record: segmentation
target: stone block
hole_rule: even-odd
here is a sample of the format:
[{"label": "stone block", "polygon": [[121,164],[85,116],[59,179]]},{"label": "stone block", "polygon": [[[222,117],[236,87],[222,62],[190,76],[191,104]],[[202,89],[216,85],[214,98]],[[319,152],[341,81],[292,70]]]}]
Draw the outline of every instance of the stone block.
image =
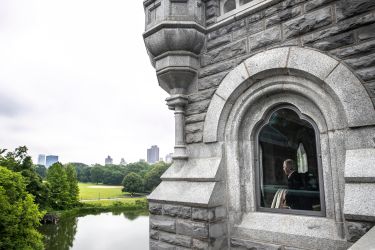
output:
[{"label": "stone block", "polygon": [[159,238],[160,240],[161,241],[174,245],[190,248],[192,244],[192,240],[191,237],[186,236],[182,235],[160,232]]},{"label": "stone block", "polygon": [[215,94],[212,99],[206,115],[203,134],[203,141],[206,142],[213,142],[217,141],[218,131],[218,126],[222,110],[224,109],[225,102],[223,98]]},{"label": "stone block", "polygon": [[363,81],[366,81],[375,80],[375,67],[368,67],[370,68],[366,68],[359,70],[356,71],[356,72]]},{"label": "stone block", "polygon": [[[233,70],[228,74],[226,76],[223,81],[225,84],[220,85],[216,91],[216,95],[217,95],[225,100],[227,100],[230,96],[232,94],[236,91],[242,92],[244,89],[248,87],[248,84],[244,83],[247,79],[248,81],[249,75],[247,69],[244,63],[242,63],[239,65]],[[247,85],[242,87],[241,85]]]},{"label": "stone block", "polygon": [[352,56],[361,56],[366,55],[370,53],[375,53],[375,40],[371,40],[373,41],[370,41],[353,46],[348,47],[329,52],[330,53],[340,58],[346,58]]},{"label": "stone block", "polygon": [[343,64],[340,64],[332,71],[325,81],[332,90],[333,90],[340,100],[343,106],[348,124],[349,127],[356,127],[369,125],[373,125],[375,122],[375,114],[373,106],[371,101],[366,91],[363,87],[362,83],[357,79],[355,75],[350,72]]},{"label": "stone block", "polygon": [[342,20],[349,17],[363,13],[375,8],[375,1],[363,0],[342,0],[337,2],[336,7],[336,16],[338,21]]},{"label": "stone block", "polygon": [[281,250],[282,248],[281,246],[273,244],[267,243],[263,243],[240,239],[232,238],[230,241],[232,249],[246,249],[273,250]]},{"label": "stone block", "polygon": [[290,68],[295,69],[306,72],[309,72],[316,77],[323,80],[331,73],[333,69],[337,66],[338,62],[332,58],[322,53],[318,53],[315,51],[309,50],[302,48],[296,47],[292,47],[290,50],[289,58],[287,67]]},{"label": "stone block", "polygon": [[163,208],[163,214],[166,215],[174,217],[178,217],[186,219],[191,218],[191,207],[180,206],[176,205],[164,205]]},{"label": "stone block", "polygon": [[150,240],[150,250],[176,250],[175,246],[167,244],[157,241]]},{"label": "stone block", "polygon": [[275,26],[275,27],[267,29],[266,30],[250,36],[249,39],[250,50],[254,50],[273,44],[281,41],[281,30],[280,26]]},{"label": "stone block", "polygon": [[242,28],[242,27],[246,26],[246,19],[241,19],[241,20],[231,23],[223,27],[208,34],[207,38],[209,39],[207,40],[215,39],[218,37],[229,34],[230,32],[235,31]]},{"label": "stone block", "polygon": [[229,34],[227,35],[220,36],[214,39],[208,40],[207,43],[206,48],[207,46],[207,50],[211,50],[212,49],[226,44],[230,42],[231,41],[231,37]]},{"label": "stone block", "polygon": [[198,122],[204,121],[205,117],[206,114],[204,113],[200,113],[202,114],[196,114],[188,116],[185,119],[185,123],[188,124]]},{"label": "stone block", "polygon": [[352,246],[348,249],[351,250],[370,250],[375,249],[375,228],[373,228],[369,231]]},{"label": "stone block", "polygon": [[209,105],[210,101],[211,100],[203,100],[198,102],[192,103],[187,105],[186,112],[186,114],[187,116],[195,114],[204,113],[207,109]]},{"label": "stone block", "polygon": [[220,63],[218,63],[214,65],[207,66],[200,70],[199,75],[200,79],[201,78],[219,73],[224,72],[222,71],[227,71],[231,69],[236,65],[236,61],[234,60],[230,61],[228,61]]},{"label": "stone block", "polygon": [[321,30],[315,32],[304,36],[302,40],[306,45],[306,43],[310,43],[325,38],[334,36],[348,31],[353,30],[364,25],[367,25],[375,22],[375,16],[372,14],[366,14],[366,15],[358,17],[354,17],[341,22],[340,25],[337,25]]},{"label": "stone block", "polygon": [[203,67],[208,65],[211,64],[219,62],[236,57],[240,55],[246,54],[246,41],[245,39],[240,41],[229,44],[210,51],[203,55],[201,59],[201,64]]},{"label": "stone block", "polygon": [[375,38],[375,24],[371,25],[368,26],[364,27],[363,27],[357,30],[358,38],[358,40],[362,41],[363,40],[372,39],[370,38]]},{"label": "stone block", "polygon": [[213,210],[205,208],[192,208],[192,219],[195,220],[209,221],[210,220],[213,218]]},{"label": "stone block", "polygon": [[345,186],[344,209],[344,214],[346,218],[352,220],[375,221],[375,199],[369,199],[369,197],[373,197],[375,190],[375,183],[346,183]]},{"label": "stone block", "polygon": [[367,148],[363,149],[348,150],[346,151],[345,166],[345,177],[346,181],[361,182],[375,182],[375,148]]},{"label": "stone block", "polygon": [[219,222],[217,223],[210,223],[209,226],[209,237],[212,238],[221,238],[227,235],[227,224],[223,222]]},{"label": "stone block", "polygon": [[188,100],[190,104],[191,103],[196,102],[204,100],[211,99],[212,95],[214,94],[215,90],[211,89],[207,90],[201,91],[199,91],[193,94],[188,96]]},{"label": "stone block", "polygon": [[259,32],[263,30],[264,30],[264,22],[262,21],[258,21],[260,22],[250,23],[246,28],[246,26],[236,31],[234,31],[232,35],[234,41],[245,36]]},{"label": "stone block", "polygon": [[207,224],[202,222],[196,222],[178,219],[176,225],[176,232],[179,234],[190,236],[196,238],[208,238],[208,233],[209,233]]},{"label": "stone block", "polygon": [[326,4],[328,4],[336,0],[314,0],[312,1],[307,1],[305,5],[305,8],[306,12],[313,10],[322,6]]},{"label": "stone block", "polygon": [[284,10],[268,18],[265,23],[267,28],[273,25],[278,24],[285,21],[297,16],[301,14],[302,12],[302,8],[300,7],[294,7],[296,8],[292,8]]},{"label": "stone block", "polygon": [[159,215],[163,214],[162,213],[162,206],[161,204],[153,203],[149,203],[149,210],[150,214]]},{"label": "stone block", "polygon": [[291,20],[283,24],[283,30],[285,38],[289,38],[293,37],[310,32],[314,30],[330,24],[332,23],[331,8],[327,7],[322,9],[309,13],[297,18]]},{"label": "stone block", "polygon": [[209,247],[209,243],[206,241],[199,240],[197,239],[193,239],[192,244],[192,249],[195,250],[207,250]]},{"label": "stone block", "polygon": [[187,124],[185,130],[185,131],[187,134],[192,133],[202,132],[203,128],[203,122],[198,122],[196,123]]},{"label": "stone block", "polygon": [[203,132],[196,132],[198,133],[194,133],[186,134],[186,143],[189,144],[194,143],[198,143],[203,141]]},{"label": "stone block", "polygon": [[175,219],[170,218],[163,216],[152,216],[154,215],[150,216],[150,225],[151,229],[165,231],[174,233],[176,230],[176,224]]},{"label": "stone block", "polygon": [[366,222],[360,222],[350,221],[346,221],[345,225],[346,225],[348,235],[347,237],[348,241],[352,242],[356,242],[358,240],[370,230],[374,225],[374,223]]},{"label": "stone block", "polygon": [[317,49],[325,51],[330,50],[349,45],[353,44],[355,41],[354,35],[351,31],[347,33],[341,34],[335,36],[322,39],[310,44],[307,44],[307,46],[310,46]]},{"label": "stone block", "polygon": [[369,83],[365,83],[364,85],[371,98],[375,98],[375,82],[371,82]]},{"label": "stone block", "polygon": [[347,59],[346,58],[345,62],[354,69],[358,69],[365,68],[373,66],[375,66],[375,53],[372,54],[363,56]]},{"label": "stone block", "polygon": [[247,16],[247,21],[249,24],[257,21],[261,20],[265,15],[264,11],[260,11],[258,12],[257,12],[253,14],[248,17]]},{"label": "stone block", "polygon": [[228,72],[221,72],[214,75],[212,75],[202,78],[198,79],[198,89],[201,90],[217,87],[221,82]]},{"label": "stone block", "polygon": [[159,240],[159,231],[155,230],[150,230],[150,238],[155,240]]}]

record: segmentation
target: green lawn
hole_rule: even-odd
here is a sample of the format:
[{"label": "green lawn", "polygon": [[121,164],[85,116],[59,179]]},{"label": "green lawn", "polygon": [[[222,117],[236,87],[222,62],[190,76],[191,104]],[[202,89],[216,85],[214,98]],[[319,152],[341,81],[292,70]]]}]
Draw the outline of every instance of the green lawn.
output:
[{"label": "green lawn", "polygon": [[126,193],[121,191],[123,187],[124,186],[108,186],[99,184],[87,183],[79,183],[79,188],[80,192],[79,197],[80,200],[91,200],[106,199],[124,197],[124,195],[129,193]]}]

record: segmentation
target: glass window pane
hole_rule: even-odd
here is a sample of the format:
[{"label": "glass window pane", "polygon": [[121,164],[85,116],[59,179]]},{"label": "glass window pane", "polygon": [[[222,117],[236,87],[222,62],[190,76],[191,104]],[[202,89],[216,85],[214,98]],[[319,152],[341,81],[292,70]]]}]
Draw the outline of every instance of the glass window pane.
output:
[{"label": "glass window pane", "polygon": [[240,5],[243,5],[252,1],[253,0],[240,0]]},{"label": "glass window pane", "polygon": [[260,195],[260,206],[266,208],[291,209],[314,211],[321,211],[318,164],[315,130],[311,124],[304,120],[300,119],[296,113],[290,109],[284,108],[273,113],[268,123],[261,130],[259,134],[259,157],[260,169],[259,173]]},{"label": "glass window pane", "polygon": [[235,9],[236,8],[236,4],[235,0],[222,0],[221,3],[222,7],[221,5],[222,13],[224,14],[230,11]]}]

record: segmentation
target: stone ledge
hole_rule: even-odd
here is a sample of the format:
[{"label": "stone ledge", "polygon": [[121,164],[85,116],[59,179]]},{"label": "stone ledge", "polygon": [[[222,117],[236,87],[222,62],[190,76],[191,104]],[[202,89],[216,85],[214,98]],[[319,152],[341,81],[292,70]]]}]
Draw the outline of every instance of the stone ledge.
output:
[{"label": "stone ledge", "polygon": [[368,232],[351,247],[350,246],[349,250],[359,250],[370,249],[374,249],[375,243],[375,228],[373,228]]},{"label": "stone ledge", "polygon": [[149,202],[162,203],[169,203],[178,205],[182,205],[200,207],[216,207],[221,205],[225,200],[222,196],[224,192],[224,187],[223,183],[219,182],[201,182],[179,181],[163,181],[148,197]]},{"label": "stone ledge", "polygon": [[175,180],[196,181],[218,181],[222,180],[222,178],[220,170],[221,158],[217,157],[212,157],[210,158],[191,158],[186,162],[174,162],[168,169],[161,177],[162,180]]},{"label": "stone ledge", "polygon": [[370,197],[373,197],[375,193],[375,183],[346,183],[345,186],[344,209],[345,218],[354,220],[367,221],[375,221],[375,199],[371,199]]},{"label": "stone ledge", "polygon": [[346,150],[345,169],[345,178],[346,182],[375,182],[375,148],[368,148],[364,149]]}]

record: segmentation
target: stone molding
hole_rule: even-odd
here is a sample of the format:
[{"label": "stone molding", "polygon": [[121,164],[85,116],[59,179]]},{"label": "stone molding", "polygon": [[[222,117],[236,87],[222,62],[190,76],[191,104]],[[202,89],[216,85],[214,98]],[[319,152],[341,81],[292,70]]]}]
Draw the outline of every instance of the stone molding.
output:
[{"label": "stone molding", "polygon": [[316,84],[329,93],[343,109],[348,127],[358,127],[371,125],[375,125],[375,112],[370,97],[359,79],[353,74],[349,68],[339,61],[320,52],[310,49],[298,47],[282,47],[259,53],[249,58],[232,70],[223,80],[219,86],[209,105],[205,120],[203,134],[203,142],[210,143],[223,140],[223,130],[220,126],[229,114],[226,110],[243,91],[257,81],[273,75],[299,75],[312,80]]}]

